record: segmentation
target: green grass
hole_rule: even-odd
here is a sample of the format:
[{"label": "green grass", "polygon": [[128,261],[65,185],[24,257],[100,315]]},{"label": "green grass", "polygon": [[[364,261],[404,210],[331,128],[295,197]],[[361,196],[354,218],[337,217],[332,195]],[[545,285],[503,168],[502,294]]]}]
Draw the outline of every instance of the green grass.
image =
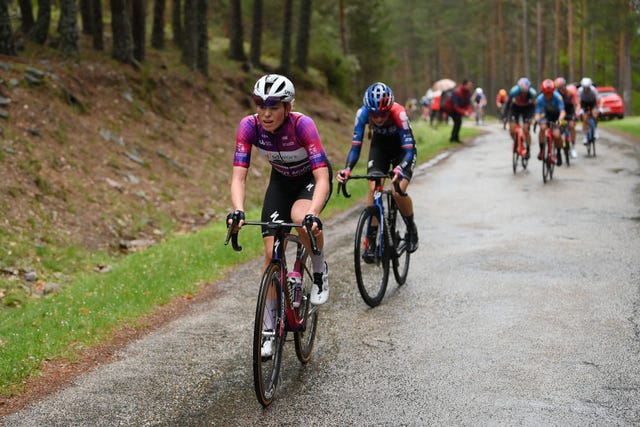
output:
[{"label": "green grass", "polygon": [[[127,324],[141,329],[138,319],[153,312],[158,307],[168,303],[177,297],[194,294],[203,286],[219,280],[238,263],[261,256],[263,248],[259,227],[247,227],[239,237],[244,250],[239,253],[223,245],[227,230],[222,220],[196,233],[174,237],[163,243],[124,257],[108,259],[113,267],[109,274],[82,273],[65,283],[65,289],[57,294],[16,304],[15,308],[0,308],[0,395],[12,395],[23,391],[25,380],[37,374],[44,360],[59,358],[75,359],[78,351],[109,339],[116,328]],[[450,126],[440,126],[436,131],[420,121],[413,126],[418,145],[419,161],[425,162],[449,146]],[[333,196],[323,216],[327,218],[350,207],[366,195],[366,183],[355,183],[350,187],[353,197],[349,199]],[[34,256],[66,258],[81,263],[72,247],[67,253],[49,254],[44,246]],[[463,125],[461,136],[465,138],[477,133],[476,129]],[[247,218],[259,218],[258,210],[247,212]],[[365,161],[361,158],[359,163],[363,173]],[[367,146],[361,156],[366,156]]]},{"label": "green grass", "polygon": [[607,121],[600,121],[598,126],[602,126],[605,129],[610,129],[619,131],[627,134],[635,138],[640,138],[640,116],[628,116],[620,120],[616,119]]}]

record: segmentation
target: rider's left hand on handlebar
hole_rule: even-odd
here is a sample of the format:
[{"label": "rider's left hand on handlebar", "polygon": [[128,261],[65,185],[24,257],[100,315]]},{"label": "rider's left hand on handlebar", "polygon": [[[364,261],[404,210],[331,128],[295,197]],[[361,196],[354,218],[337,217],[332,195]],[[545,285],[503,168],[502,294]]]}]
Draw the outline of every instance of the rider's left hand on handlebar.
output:
[{"label": "rider's left hand on handlebar", "polygon": [[320,233],[323,227],[322,221],[316,216],[312,214],[307,214],[304,218],[303,224],[307,225],[308,224],[312,225],[311,226],[311,230],[314,236],[317,237]]},{"label": "rider's left hand on handlebar", "polygon": [[351,170],[348,168],[340,171],[339,171],[336,177],[339,182],[342,183],[346,182],[348,179],[350,175]]},{"label": "rider's left hand on handlebar", "polygon": [[233,232],[238,232],[244,223],[245,219],[245,216],[244,211],[240,210],[235,210],[235,211],[228,214],[227,217],[227,227],[231,226],[234,222],[237,222],[237,226]]},{"label": "rider's left hand on handlebar", "polygon": [[392,182],[400,182],[404,177],[404,175],[401,167],[400,166],[397,166],[393,169],[393,173],[394,175],[392,179]]}]

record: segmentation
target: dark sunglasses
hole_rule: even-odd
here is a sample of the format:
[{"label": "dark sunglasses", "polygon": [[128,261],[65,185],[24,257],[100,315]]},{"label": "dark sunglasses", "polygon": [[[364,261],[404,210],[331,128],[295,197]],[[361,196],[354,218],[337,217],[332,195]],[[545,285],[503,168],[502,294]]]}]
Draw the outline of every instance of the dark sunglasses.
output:
[{"label": "dark sunglasses", "polygon": [[281,98],[279,97],[270,96],[265,99],[259,96],[253,94],[252,98],[255,105],[261,107],[272,107],[276,106],[280,101],[281,103]]},{"label": "dark sunglasses", "polygon": [[372,114],[373,117],[380,118],[387,116],[390,112],[388,109],[387,111],[383,111],[371,112],[369,113]]}]

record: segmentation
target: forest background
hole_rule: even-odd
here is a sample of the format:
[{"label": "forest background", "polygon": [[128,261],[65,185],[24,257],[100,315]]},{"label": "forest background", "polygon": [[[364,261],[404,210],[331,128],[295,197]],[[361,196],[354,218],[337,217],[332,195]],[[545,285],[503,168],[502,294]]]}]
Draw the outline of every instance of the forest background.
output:
[{"label": "forest background", "polygon": [[[183,49],[183,63],[209,75],[206,41],[213,35],[229,38],[229,57],[256,67],[263,65],[264,56],[279,58],[279,71],[288,74],[297,71],[307,73],[309,65],[323,73],[335,95],[348,102],[356,102],[363,89],[372,81],[383,80],[393,87],[400,102],[410,97],[419,98],[434,81],[442,78],[471,79],[489,94],[495,94],[501,88],[510,88],[519,77],[527,75],[533,83],[563,75],[571,83],[589,75],[598,85],[615,86],[624,98],[627,114],[633,114],[640,102],[635,94],[640,84],[639,0],[500,0],[451,2],[443,0],[341,0],[325,2],[305,0],[113,0],[103,5],[102,0],[18,0],[18,5],[2,0],[0,4],[0,53],[15,54],[16,50],[8,25],[12,23],[20,35],[42,44],[47,41],[51,11],[61,15],[57,25],[61,52],[69,56],[78,55],[78,21],[83,34],[92,35],[94,47],[123,62],[144,61],[148,34],[151,48],[165,49],[168,39]],[[111,49],[105,45],[103,16],[109,16],[114,35]]]}]

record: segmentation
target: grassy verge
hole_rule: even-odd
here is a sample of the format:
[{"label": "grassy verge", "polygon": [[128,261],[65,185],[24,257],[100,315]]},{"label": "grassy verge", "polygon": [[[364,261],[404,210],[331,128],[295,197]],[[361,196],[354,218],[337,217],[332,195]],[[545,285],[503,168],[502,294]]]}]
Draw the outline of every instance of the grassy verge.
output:
[{"label": "grassy verge", "polygon": [[631,138],[640,139],[640,116],[635,116],[631,117],[626,117],[621,120],[600,121],[598,126],[602,126],[605,129],[610,129],[628,134]]},{"label": "grassy verge", "polygon": [[[78,351],[109,339],[115,329],[126,324],[140,328],[136,321],[177,297],[196,293],[202,287],[219,279],[236,264],[261,255],[262,243],[258,227],[249,227],[242,235],[243,252],[238,253],[223,245],[226,229],[222,222],[218,222],[196,233],[174,237],[163,243],[125,257],[106,259],[114,267],[107,274],[78,273],[61,292],[2,310],[0,327],[0,395],[13,395],[21,392],[27,379],[38,373],[43,361],[62,357],[73,361]],[[448,125],[433,129],[421,122],[414,124],[420,162],[425,162],[449,146],[448,140],[451,129]],[[352,198],[332,197],[326,212],[327,218],[350,207],[365,195],[366,184],[351,186]],[[479,131],[464,125],[461,134],[464,139]],[[248,218],[258,218],[259,211],[247,212]],[[41,253],[43,257],[60,255]],[[364,169],[362,158],[359,166]]]}]

